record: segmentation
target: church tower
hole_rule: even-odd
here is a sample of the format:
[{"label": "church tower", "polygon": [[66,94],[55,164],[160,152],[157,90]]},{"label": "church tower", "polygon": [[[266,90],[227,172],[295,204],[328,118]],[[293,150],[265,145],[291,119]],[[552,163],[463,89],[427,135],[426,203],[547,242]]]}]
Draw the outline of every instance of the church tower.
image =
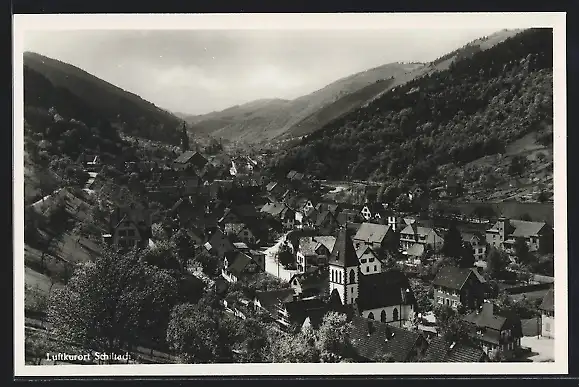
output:
[{"label": "church tower", "polygon": [[335,290],[337,291],[343,304],[352,304],[358,299],[359,269],[359,262],[353,245],[351,231],[346,228],[339,229],[337,238],[329,259],[329,291],[330,295]]},{"label": "church tower", "polygon": [[187,131],[185,122],[183,122],[183,124],[181,134],[181,139],[180,144],[181,152],[183,153],[189,150],[189,137]]}]

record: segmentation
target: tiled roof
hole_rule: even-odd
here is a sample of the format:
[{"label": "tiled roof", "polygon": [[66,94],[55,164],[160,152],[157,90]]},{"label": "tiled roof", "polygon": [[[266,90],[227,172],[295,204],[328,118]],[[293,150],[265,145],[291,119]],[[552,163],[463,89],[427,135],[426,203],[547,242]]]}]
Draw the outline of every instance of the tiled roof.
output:
[{"label": "tiled roof", "polygon": [[359,357],[372,361],[378,361],[385,355],[390,353],[396,362],[406,362],[412,360],[412,355],[417,349],[421,335],[416,332],[388,325],[388,324],[356,316],[352,320],[353,328],[350,334],[352,344]]},{"label": "tiled roof", "polygon": [[402,271],[394,270],[384,272],[376,273],[369,275],[359,275],[359,288],[358,305],[361,311],[369,310],[383,307],[401,305],[415,305],[415,299],[411,287],[407,278]]},{"label": "tiled roof", "polygon": [[270,215],[276,217],[280,216],[285,209],[286,209],[286,207],[283,203],[275,202],[273,203],[269,203],[265,205],[261,208],[260,212],[269,214]]},{"label": "tiled roof", "polygon": [[232,256],[233,261],[230,260],[228,270],[233,273],[237,275],[241,274],[245,269],[250,262],[252,262],[252,258],[244,253],[240,252],[236,252],[236,254]]},{"label": "tiled roof", "polygon": [[434,336],[430,342],[426,351],[423,361],[426,362],[434,362],[438,363],[445,362],[462,362],[467,363],[482,362],[485,357],[485,353],[481,349],[462,343],[456,343],[450,342],[439,336]]},{"label": "tiled roof", "polygon": [[267,184],[266,189],[269,192],[273,190],[278,184],[277,182],[271,182]]},{"label": "tiled roof", "polygon": [[320,226],[324,225],[327,220],[331,220],[333,215],[328,211],[326,210],[318,214],[315,224],[317,225],[315,226]]},{"label": "tiled roof", "polygon": [[554,310],[554,289],[550,289],[545,295],[539,308],[542,310],[547,311],[553,312]]},{"label": "tiled roof", "polygon": [[362,223],[361,227],[358,230],[354,237],[355,240],[359,240],[368,243],[382,243],[387,234],[390,230],[390,225],[385,225],[369,223]]},{"label": "tiled roof", "polygon": [[324,315],[328,309],[327,305],[319,298],[310,298],[306,299],[293,300],[283,303],[289,316],[289,320],[293,323],[297,324],[301,326],[305,322],[306,318],[313,314],[318,315],[320,314]]},{"label": "tiled roof", "polygon": [[305,256],[316,255],[315,249],[317,246],[319,242],[318,242],[314,240],[313,241],[311,237],[303,237],[299,239],[299,252]]},{"label": "tiled roof", "polygon": [[287,299],[292,296],[294,292],[290,287],[286,289],[280,289],[264,291],[257,291],[255,296],[258,301],[262,307],[268,309],[268,308],[277,304]]},{"label": "tiled roof", "polygon": [[511,225],[516,229],[510,234],[514,237],[522,237],[537,236],[540,231],[546,224],[543,222],[536,222],[517,220],[510,220]]},{"label": "tiled roof", "polygon": [[336,237],[330,236],[316,236],[315,235],[314,240],[323,245],[328,249],[331,253],[333,249],[336,242]]},{"label": "tiled roof", "polygon": [[506,323],[507,319],[506,317],[494,314],[493,307],[491,303],[484,303],[480,311],[475,311],[468,314],[463,317],[464,320],[474,324],[475,325],[480,328],[488,328],[500,331]]},{"label": "tiled roof", "polygon": [[477,269],[467,268],[460,268],[452,266],[447,266],[441,268],[438,272],[433,282],[434,285],[440,286],[451,289],[461,290],[470,275],[474,275],[480,280],[483,278],[473,272]]},{"label": "tiled roof", "polygon": [[193,159],[193,161],[201,166],[205,164],[207,161],[202,155],[197,152],[191,151],[186,151],[177,157],[175,160],[176,163],[186,163]]},{"label": "tiled roof", "polygon": [[347,267],[358,266],[358,259],[352,242],[351,235],[352,233],[347,228],[339,229],[338,235],[330,256],[329,260],[330,264],[338,265],[342,267]]}]

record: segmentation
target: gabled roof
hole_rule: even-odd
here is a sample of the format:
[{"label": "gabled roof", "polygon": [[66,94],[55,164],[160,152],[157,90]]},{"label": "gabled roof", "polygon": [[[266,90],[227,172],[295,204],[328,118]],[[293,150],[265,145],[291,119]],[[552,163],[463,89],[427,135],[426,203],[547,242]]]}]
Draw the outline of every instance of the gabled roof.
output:
[{"label": "gabled roof", "polygon": [[269,203],[264,205],[261,209],[260,212],[269,214],[270,215],[274,217],[280,217],[285,210],[286,210],[286,206],[282,203],[278,202],[272,202],[274,203]]},{"label": "gabled roof", "polygon": [[546,226],[546,223],[542,222],[537,222],[518,220],[510,220],[511,224],[515,229],[510,236],[517,237],[522,237],[537,236],[542,228]]},{"label": "gabled roof", "polygon": [[361,311],[390,306],[411,305],[415,305],[415,298],[408,280],[403,272],[396,270],[391,270],[384,272],[376,273],[369,275],[363,275],[359,276],[359,290],[358,305]]},{"label": "gabled roof", "polygon": [[330,211],[326,210],[318,214],[317,219],[316,217],[315,225],[319,227],[324,225],[327,221],[331,221],[329,222],[335,221],[335,217],[334,216]]},{"label": "gabled roof", "polygon": [[241,251],[237,251],[233,256],[233,254],[228,257],[229,264],[228,269],[231,272],[237,275],[242,274],[245,269],[253,260],[253,259]]},{"label": "gabled roof", "polygon": [[293,289],[289,288],[284,289],[280,289],[264,291],[256,291],[256,295],[255,297],[262,307],[267,309],[272,306],[284,301],[293,295],[294,293]]},{"label": "gabled roof", "polygon": [[269,192],[273,190],[278,184],[277,182],[271,182],[267,184],[266,189]]},{"label": "gabled roof", "polygon": [[420,236],[425,236],[431,234],[429,233],[434,233],[438,235],[434,229],[429,227],[418,226],[416,222],[413,223],[408,225],[401,231],[401,234],[416,234]]},{"label": "gabled roof", "polygon": [[550,289],[545,295],[539,308],[541,310],[545,311],[554,312],[554,289]]},{"label": "gabled roof", "polygon": [[199,153],[194,151],[186,151],[177,157],[174,161],[176,163],[184,164],[185,163],[191,162],[195,165],[201,167],[202,167],[207,163],[207,159]]},{"label": "gabled roof", "polygon": [[318,246],[319,242],[310,237],[301,237],[299,240],[299,252],[305,256],[309,256],[318,254],[315,251],[316,247]]},{"label": "gabled roof", "polygon": [[292,179],[297,173],[297,172],[293,170],[289,172],[286,177],[288,178],[286,179]]},{"label": "gabled roof", "polygon": [[234,246],[226,235],[220,230],[216,230],[210,238],[208,242],[212,250],[215,250],[218,256],[223,257],[226,253],[234,250]]},{"label": "gabled roof", "polygon": [[343,267],[347,267],[358,266],[358,259],[352,242],[351,233],[347,228],[343,228],[339,230],[339,231],[333,248],[329,259],[329,263],[333,265],[337,265]]},{"label": "gabled roof", "polygon": [[327,306],[322,300],[318,298],[312,297],[312,298],[293,300],[284,302],[284,306],[288,314],[289,319],[291,323],[297,324],[301,326],[307,318],[313,314],[317,315],[321,313],[323,317],[327,310]]},{"label": "gabled roof", "polygon": [[507,321],[507,317],[495,314],[493,308],[494,310],[492,303],[487,302],[482,306],[480,311],[474,311],[462,317],[464,320],[473,324],[479,328],[488,328],[499,331],[502,329]]},{"label": "gabled roof", "polygon": [[388,233],[391,229],[389,225],[385,225],[369,223],[364,222],[358,230],[353,239],[369,243],[382,243]]},{"label": "gabled roof", "polygon": [[481,283],[485,282],[483,278],[476,271],[476,269],[470,268],[462,268],[451,266],[447,266],[441,268],[438,272],[433,282],[433,285],[440,286],[446,288],[457,290],[461,290],[469,277],[472,275],[476,277]]},{"label": "gabled roof", "polygon": [[[335,244],[336,242],[336,237],[330,236],[315,236],[314,239],[316,241],[320,244],[324,246],[328,249],[328,251],[332,252]],[[318,247],[317,245],[316,250]]]},{"label": "gabled roof", "polygon": [[464,343],[447,341],[447,340],[440,336],[434,336],[431,340],[426,351],[423,361],[440,363],[445,362],[463,362],[465,363],[480,362],[484,361],[485,357],[485,353],[480,349]]},{"label": "gabled roof", "polygon": [[393,326],[377,321],[356,316],[352,318],[353,329],[350,334],[352,344],[357,354],[362,358],[374,361],[379,361],[385,355],[390,354],[396,362],[403,362],[410,361],[413,354],[419,345],[421,339],[423,339],[420,333]]}]

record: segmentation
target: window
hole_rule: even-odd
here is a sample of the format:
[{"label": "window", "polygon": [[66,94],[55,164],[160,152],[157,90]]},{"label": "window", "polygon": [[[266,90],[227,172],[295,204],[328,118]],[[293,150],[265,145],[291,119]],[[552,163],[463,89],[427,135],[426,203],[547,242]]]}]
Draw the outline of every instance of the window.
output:
[{"label": "window", "polygon": [[334,282],[335,282],[335,273],[333,269],[331,272],[331,281]]},{"label": "window", "polygon": [[381,315],[381,322],[386,322],[386,314],[385,310],[382,310]]},{"label": "window", "polygon": [[370,319],[374,320],[374,315],[371,311],[368,315],[368,319]]},{"label": "window", "polygon": [[398,315],[398,309],[396,308],[394,308],[393,313],[393,320],[396,321],[397,321],[399,316]]},{"label": "window", "polygon": [[368,274],[369,270],[369,266],[366,266],[366,271]]},{"label": "window", "polygon": [[342,273],[341,270],[338,274],[338,283],[342,283]]},{"label": "window", "polygon": [[355,283],[355,273],[354,269],[352,269],[350,270],[349,281],[351,283]]},{"label": "window", "polygon": [[127,235],[127,231],[125,230],[119,230],[118,235],[123,237]]},{"label": "window", "polygon": [[369,258],[369,261],[370,263],[375,261],[375,258]]},{"label": "window", "polygon": [[377,270],[377,265],[374,265],[374,272],[378,271]]},{"label": "window", "polygon": [[545,323],[545,330],[546,332],[550,332],[550,323]]},{"label": "window", "polygon": [[132,237],[135,236],[135,230],[133,229],[131,229],[127,231],[127,235]]},{"label": "window", "polygon": [[360,259],[361,264],[362,263],[366,263],[367,262],[366,259]]}]

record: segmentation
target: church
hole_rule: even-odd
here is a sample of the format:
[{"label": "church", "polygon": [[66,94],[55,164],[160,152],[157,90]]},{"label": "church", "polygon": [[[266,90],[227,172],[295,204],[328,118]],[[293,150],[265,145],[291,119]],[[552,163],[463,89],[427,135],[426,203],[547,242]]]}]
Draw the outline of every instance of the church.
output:
[{"label": "church", "polygon": [[360,269],[361,264],[355,250],[350,229],[343,227],[339,231],[332,251],[329,258],[329,292],[332,297],[338,297],[343,305],[350,305],[363,317],[401,326],[412,317],[416,310],[416,301],[408,280],[404,273],[398,270],[389,270],[364,274]]}]

